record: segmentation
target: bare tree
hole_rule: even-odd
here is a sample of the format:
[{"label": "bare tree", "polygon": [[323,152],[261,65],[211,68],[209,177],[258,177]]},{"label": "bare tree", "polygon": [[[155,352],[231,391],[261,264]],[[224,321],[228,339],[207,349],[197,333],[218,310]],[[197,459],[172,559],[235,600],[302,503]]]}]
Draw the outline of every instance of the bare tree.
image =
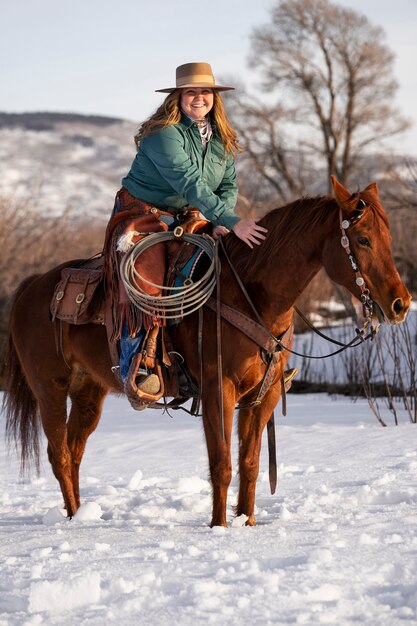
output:
[{"label": "bare tree", "polygon": [[404,131],[409,125],[395,107],[393,101],[397,86],[393,76],[393,55],[386,44],[383,30],[370,24],[366,16],[324,0],[287,0],[277,3],[271,11],[271,23],[254,29],[249,65],[263,76],[262,88],[269,96],[279,89],[280,100],[277,104],[262,105],[246,93],[235,95],[235,122],[254,167],[279,195],[297,193],[304,187],[305,170],[322,168],[327,181],[333,173],[345,184],[355,171],[356,160],[367,150],[386,139]]},{"label": "bare tree", "polygon": [[256,198],[263,203],[272,198],[280,202],[299,196],[304,192],[306,185],[308,160],[306,159],[305,152],[294,146],[290,134],[287,130],[290,120],[295,121],[295,112],[280,104],[270,105],[248,94],[243,84],[236,92],[228,97],[234,104],[231,115],[239,133],[239,138],[245,149],[239,170],[243,172],[240,193],[247,179],[246,170],[250,173],[251,186],[256,188]]},{"label": "bare tree", "polygon": [[8,318],[12,295],[22,280],[29,275],[44,272],[58,264],[71,259],[87,258],[100,251],[103,243],[105,223],[83,223],[81,218],[64,209],[61,215],[49,216],[39,215],[39,211],[35,210],[37,203],[33,200],[17,203],[8,198],[0,198],[0,370],[1,368],[1,355],[7,334]]},{"label": "bare tree", "polygon": [[414,296],[417,294],[417,250],[416,246],[417,234],[417,160],[410,157],[405,158],[397,158],[393,168],[384,170],[385,176],[384,185],[381,189],[381,197],[390,217],[391,229],[393,237],[393,249],[396,265],[403,279]]}]

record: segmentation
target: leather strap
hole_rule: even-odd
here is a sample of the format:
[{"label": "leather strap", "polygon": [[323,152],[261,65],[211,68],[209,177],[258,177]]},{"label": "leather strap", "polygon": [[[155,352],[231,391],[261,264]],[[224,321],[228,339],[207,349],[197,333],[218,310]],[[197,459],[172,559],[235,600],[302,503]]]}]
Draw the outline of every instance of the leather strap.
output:
[{"label": "leather strap", "polygon": [[198,330],[198,351],[199,373],[199,378],[198,393],[197,397],[193,403],[192,410],[197,414],[199,413],[202,394],[203,378],[203,356],[202,352],[203,340],[204,313],[204,307],[199,307]]},{"label": "leather strap", "polygon": [[285,384],[284,371],[281,377],[281,400],[282,414],[285,418],[286,414],[286,391]]},{"label": "leather strap", "polygon": [[270,417],[267,423],[267,437],[268,441],[269,463],[269,480],[271,493],[272,495],[275,493],[277,481],[277,472],[276,449],[275,424],[274,411]]},{"label": "leather strap", "polygon": [[157,340],[160,328],[160,326],[155,326],[149,330],[148,329],[147,335],[143,343],[146,356],[144,363],[147,368],[152,370],[155,368],[155,364],[157,344]]},{"label": "leather strap", "polygon": [[[220,307],[221,316],[235,327],[239,329],[263,349],[268,353],[275,352],[278,344],[278,340],[272,336],[268,329],[238,310],[221,302]],[[205,304],[207,306],[213,311],[217,311],[217,303],[215,299],[211,297]]]},{"label": "leather strap", "polygon": [[219,412],[221,432],[222,440],[225,441],[224,421],[223,398],[222,362],[221,330],[221,313],[220,274],[219,251],[219,240],[217,240],[215,247],[215,262],[216,284],[216,329],[217,351],[218,382],[218,396]]},{"label": "leather strap", "polygon": [[62,322],[59,318],[55,318],[54,323],[55,344],[56,348],[57,356],[61,355],[67,368],[71,370],[71,367],[68,362],[65,355],[63,341],[63,327]]},{"label": "leather strap", "polygon": [[262,319],[254,305],[236,269],[232,263],[223,243],[222,238],[220,238],[220,244],[222,248],[223,253],[226,259],[238,285],[240,289],[251,309],[260,326],[264,328],[264,329],[273,340],[276,338],[269,332],[264,323]]},{"label": "leather strap", "polygon": [[113,333],[113,321],[110,298],[106,296],[105,301],[105,324],[108,342],[109,351],[111,363],[111,368],[114,375],[118,383],[123,387],[123,382],[120,373],[120,358],[117,343],[117,341],[112,339]]}]

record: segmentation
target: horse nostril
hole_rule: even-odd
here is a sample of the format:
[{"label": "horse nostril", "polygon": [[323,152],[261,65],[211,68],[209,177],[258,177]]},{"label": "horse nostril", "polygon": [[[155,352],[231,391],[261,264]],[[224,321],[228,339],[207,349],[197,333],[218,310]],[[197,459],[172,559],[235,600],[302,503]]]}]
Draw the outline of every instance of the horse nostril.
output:
[{"label": "horse nostril", "polygon": [[392,306],[393,310],[397,315],[403,311],[404,309],[404,304],[402,299],[401,298],[397,298],[394,302]]}]

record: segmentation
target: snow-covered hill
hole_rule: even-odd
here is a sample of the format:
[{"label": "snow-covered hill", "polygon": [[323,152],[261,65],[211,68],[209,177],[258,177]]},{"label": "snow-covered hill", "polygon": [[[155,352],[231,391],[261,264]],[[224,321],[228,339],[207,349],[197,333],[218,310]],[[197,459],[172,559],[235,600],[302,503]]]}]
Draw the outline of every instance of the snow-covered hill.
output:
[{"label": "snow-covered hill", "polygon": [[76,212],[103,215],[103,219],[107,219],[112,207],[115,193],[120,186],[121,178],[126,174],[135,155],[134,135],[138,124],[113,118],[67,114],[42,113],[14,114],[0,113],[0,197],[10,197],[23,201],[48,214],[52,212],[60,213],[68,208]]},{"label": "snow-covered hill", "polygon": [[[257,527],[242,527],[243,520],[232,517],[237,487],[236,466],[230,491],[228,528],[210,529],[210,487],[207,477],[207,458],[200,420],[178,413],[173,419],[156,411],[133,412],[124,398],[108,398],[98,430],[91,436],[81,471],[82,508],[71,522],[62,517],[60,491],[44,453],[41,478],[18,479],[18,464],[13,453],[7,457],[2,437],[0,443],[0,626],[61,626],[144,625],[160,626],[239,625],[263,626],[292,624],[346,626],[397,626],[417,623],[417,484],[416,426],[401,420],[401,426],[381,429],[364,401],[332,400],[325,396],[297,396],[288,394],[288,417],[282,418],[277,410],[278,487],[275,496],[269,494],[266,454],[263,450],[257,497]],[[238,455],[234,441],[233,461]]]}]

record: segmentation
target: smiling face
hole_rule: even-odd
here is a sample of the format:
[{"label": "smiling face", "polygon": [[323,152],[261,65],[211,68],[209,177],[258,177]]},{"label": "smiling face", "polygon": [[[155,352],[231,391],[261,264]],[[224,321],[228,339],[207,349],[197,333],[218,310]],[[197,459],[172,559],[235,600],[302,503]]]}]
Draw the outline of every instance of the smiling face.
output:
[{"label": "smiling face", "polygon": [[182,90],[180,104],[182,111],[193,120],[203,120],[212,108],[214,97],[213,90],[208,88],[188,88]]}]

